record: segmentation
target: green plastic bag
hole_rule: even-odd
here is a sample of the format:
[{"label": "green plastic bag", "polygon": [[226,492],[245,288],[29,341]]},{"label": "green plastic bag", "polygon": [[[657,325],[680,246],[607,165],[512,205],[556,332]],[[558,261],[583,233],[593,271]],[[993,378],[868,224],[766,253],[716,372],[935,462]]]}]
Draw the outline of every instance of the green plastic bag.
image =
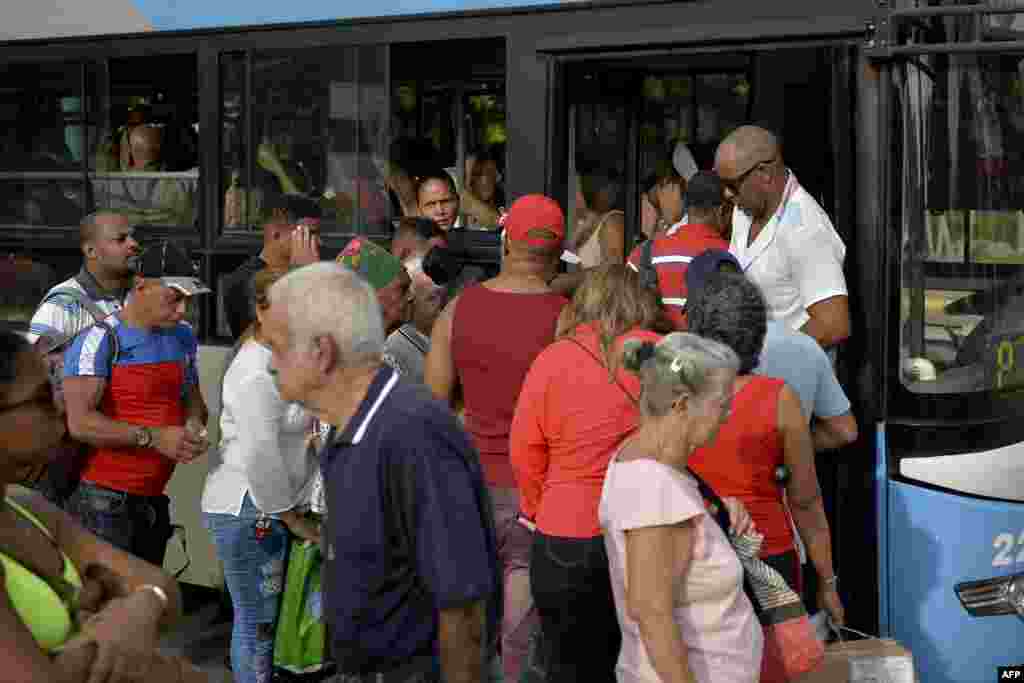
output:
[{"label": "green plastic bag", "polygon": [[287,571],[282,599],[276,627],[273,664],[275,668],[295,674],[305,674],[317,672],[326,668],[328,664],[325,657],[325,629],[321,583],[322,556],[319,544],[294,537],[290,546]]}]

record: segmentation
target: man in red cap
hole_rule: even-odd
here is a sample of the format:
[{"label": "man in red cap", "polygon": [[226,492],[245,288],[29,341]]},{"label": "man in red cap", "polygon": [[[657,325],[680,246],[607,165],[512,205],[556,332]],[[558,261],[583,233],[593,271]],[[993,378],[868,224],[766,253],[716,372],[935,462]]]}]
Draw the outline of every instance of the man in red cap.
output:
[{"label": "man in red cap", "polygon": [[568,300],[550,289],[562,251],[565,232],[565,216],[556,201],[535,193],[516,200],[506,216],[502,267],[497,277],[469,287],[450,302],[435,323],[425,369],[425,381],[437,398],[452,404],[457,386],[461,386],[464,405],[464,426],[477,448],[494,507],[499,557],[503,565],[504,605],[501,637],[505,680],[518,680],[536,618],[530,593],[528,563],[532,538],[531,521],[519,518],[518,493],[509,455],[509,433],[515,406],[527,371],[539,352],[553,341],[558,317]]}]

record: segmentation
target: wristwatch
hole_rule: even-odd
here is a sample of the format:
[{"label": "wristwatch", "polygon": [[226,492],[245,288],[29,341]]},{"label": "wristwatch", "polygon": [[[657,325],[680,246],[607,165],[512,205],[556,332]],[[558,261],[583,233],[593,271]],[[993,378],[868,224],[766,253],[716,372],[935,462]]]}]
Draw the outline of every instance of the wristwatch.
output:
[{"label": "wristwatch", "polygon": [[135,438],[137,447],[142,448],[148,448],[151,446],[153,439],[153,431],[149,428],[144,426],[142,427],[138,427],[135,431]]}]

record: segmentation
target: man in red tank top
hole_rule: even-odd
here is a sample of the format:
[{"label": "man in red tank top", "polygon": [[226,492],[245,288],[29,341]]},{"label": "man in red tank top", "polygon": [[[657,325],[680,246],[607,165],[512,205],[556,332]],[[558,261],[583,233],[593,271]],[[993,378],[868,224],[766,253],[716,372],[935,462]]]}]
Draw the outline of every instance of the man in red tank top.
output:
[{"label": "man in red tank top", "polygon": [[504,572],[504,612],[502,624],[502,646],[505,680],[518,680],[536,618],[530,593],[528,563],[533,532],[518,519],[518,493],[509,455],[509,433],[514,410],[527,371],[540,351],[553,341],[558,317],[568,300],[550,290],[549,283],[555,276],[565,234],[564,214],[557,203],[543,195],[527,195],[514,202],[506,217],[502,268],[497,277],[466,289],[448,304],[435,324],[425,370],[425,381],[437,399],[452,403],[457,385],[462,388],[465,427],[477,449],[495,509],[499,553]]}]

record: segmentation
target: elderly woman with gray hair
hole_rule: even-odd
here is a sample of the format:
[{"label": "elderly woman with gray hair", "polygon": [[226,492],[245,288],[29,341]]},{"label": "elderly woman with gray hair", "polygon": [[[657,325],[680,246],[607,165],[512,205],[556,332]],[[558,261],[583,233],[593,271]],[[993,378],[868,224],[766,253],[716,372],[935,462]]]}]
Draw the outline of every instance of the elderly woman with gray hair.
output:
[{"label": "elderly woman with gray hair", "polygon": [[[634,683],[752,682],[759,679],[763,642],[761,627],[743,590],[743,569],[723,530],[706,510],[697,480],[687,470],[687,461],[695,449],[714,440],[731,407],[732,386],[739,364],[736,354],[725,345],[686,333],[672,333],[657,344],[629,340],[624,347],[624,366],[640,375],[641,427],[623,444],[609,465],[599,507],[622,636],[622,646],[616,670],[618,681]],[[747,533],[751,522],[742,507],[726,499],[735,534]]]}]

